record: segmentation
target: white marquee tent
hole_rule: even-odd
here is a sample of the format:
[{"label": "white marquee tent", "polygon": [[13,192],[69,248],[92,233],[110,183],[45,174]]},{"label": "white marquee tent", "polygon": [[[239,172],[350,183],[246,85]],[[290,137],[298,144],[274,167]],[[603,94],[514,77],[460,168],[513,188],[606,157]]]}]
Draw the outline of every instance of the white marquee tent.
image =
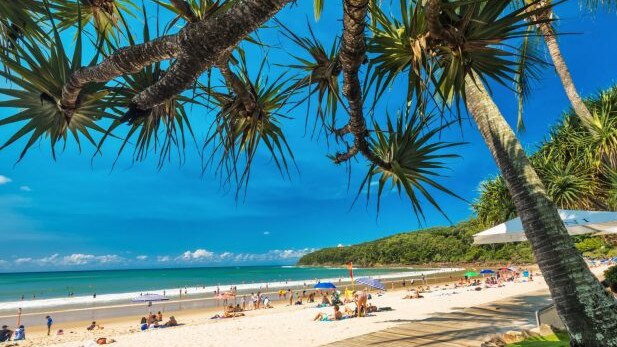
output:
[{"label": "white marquee tent", "polygon": [[[565,210],[558,210],[559,214],[567,229],[570,235],[592,234],[599,235],[617,234],[617,212],[597,211]],[[527,241],[520,218],[516,218],[474,235],[474,244],[488,244]]]}]

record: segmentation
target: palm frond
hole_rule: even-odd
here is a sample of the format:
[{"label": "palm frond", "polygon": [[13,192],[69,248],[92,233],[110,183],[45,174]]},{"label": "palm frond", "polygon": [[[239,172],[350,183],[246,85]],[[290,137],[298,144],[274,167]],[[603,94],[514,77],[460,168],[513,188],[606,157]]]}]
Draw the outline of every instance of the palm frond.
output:
[{"label": "palm frond", "polygon": [[358,197],[365,188],[369,200],[374,179],[377,179],[377,209],[379,209],[381,199],[385,189],[396,190],[400,196],[403,192],[409,198],[413,211],[418,218],[424,219],[424,211],[421,200],[424,199],[447,218],[446,214],[434,198],[429,189],[433,189],[458,198],[463,199],[436,181],[441,176],[440,171],[446,168],[444,160],[458,157],[457,154],[442,152],[460,145],[463,143],[443,142],[436,139],[437,134],[450,124],[431,127],[431,117],[424,115],[416,108],[413,112],[408,109],[394,121],[388,115],[387,120],[387,126],[384,130],[374,121],[374,135],[370,140],[371,148],[374,154],[390,166],[386,169],[371,163],[366,175],[359,188]]},{"label": "palm frond", "polygon": [[335,37],[329,50],[317,39],[311,27],[307,22],[310,37],[302,37],[296,34],[282,23],[277,21],[282,30],[282,34],[289,39],[302,51],[305,55],[292,54],[295,63],[284,66],[298,72],[299,78],[289,87],[297,92],[306,91],[305,96],[295,101],[295,107],[308,103],[306,125],[307,127],[311,112],[310,101],[315,96],[317,103],[317,113],[313,125],[313,135],[319,126],[326,130],[334,128],[336,121],[336,115],[341,98],[339,83],[341,68],[339,57],[340,41]]},{"label": "palm frond", "polygon": [[548,195],[559,208],[568,209],[574,209],[578,208],[591,209],[595,206],[593,204],[594,186],[595,182],[591,168],[573,161],[566,163],[555,161],[549,161],[538,167],[539,174],[545,185]]},{"label": "palm frond", "polygon": [[523,37],[522,42],[518,50],[518,55],[515,76],[515,83],[518,106],[517,131],[525,131],[523,114],[524,104],[527,99],[530,95],[532,90],[532,83],[541,79],[542,67],[546,66],[548,63],[541,59],[542,45],[541,36],[538,35],[535,27],[531,26],[527,28],[527,34]]},{"label": "palm frond", "polygon": [[499,224],[516,217],[517,212],[504,179],[500,176],[497,177],[485,180],[480,183],[478,198],[473,202],[472,207],[477,216],[484,225],[491,226]]},{"label": "palm frond", "polygon": [[313,0],[314,7],[313,5],[314,10],[314,14],[315,20],[319,20],[323,11],[324,5],[325,0]]},{"label": "palm frond", "polygon": [[58,21],[58,30],[64,30],[73,26],[79,21],[82,28],[84,28],[89,24],[93,25],[99,38],[118,42],[121,33],[122,15],[128,15],[133,16],[133,11],[137,8],[132,0],[79,0],[75,1],[69,0],[52,0],[51,4],[54,11],[54,16]]},{"label": "palm frond", "polygon": [[[59,34],[50,16],[49,20],[52,26],[50,49],[33,39],[26,39],[15,49],[14,54],[0,53],[0,59],[13,73],[0,72],[0,76],[4,77],[12,84],[11,88],[0,88],[0,93],[10,98],[0,102],[0,107],[19,110],[14,114],[0,120],[0,126],[26,122],[16,133],[3,143],[0,149],[6,148],[22,138],[28,138],[19,158],[20,161],[32,146],[44,138],[48,138],[54,159],[57,142],[65,141],[71,136],[79,146],[82,137],[95,144],[91,132],[105,132],[96,122],[111,115],[105,110],[114,106],[113,100],[109,99],[103,84],[95,83],[89,85],[83,90],[74,113],[69,118],[60,104],[62,89],[74,71],[82,67],[81,28],[78,27],[77,43],[72,54],[67,54]],[[95,64],[96,58],[94,58],[87,66]]]},{"label": "palm frond", "polygon": [[205,97],[208,97],[216,110],[215,121],[204,144],[204,151],[210,149],[211,153],[205,168],[214,166],[216,173],[221,175],[225,184],[235,181],[238,191],[247,186],[250,178],[251,166],[260,149],[268,153],[282,175],[289,175],[290,164],[295,163],[293,154],[289,146],[281,127],[281,120],[290,117],[281,111],[287,104],[292,92],[288,87],[288,80],[283,74],[272,81],[264,71],[266,61],[264,58],[254,80],[250,77],[244,54],[240,54],[237,75],[247,92],[255,102],[254,108],[249,110],[240,97],[232,91],[225,89],[201,87]]},{"label": "palm frond", "polygon": [[34,0],[5,0],[0,2],[0,50],[5,53],[9,53],[23,36],[33,39],[34,38],[39,39],[43,37],[43,30],[37,22],[40,17],[47,13],[44,5]]},{"label": "palm frond", "polygon": [[[370,62],[370,85],[375,85],[378,97],[400,74],[407,73],[408,95],[408,102],[414,97],[422,104],[422,91],[427,90],[430,85],[433,90],[429,95],[438,101],[438,107],[442,108],[456,102],[457,108],[460,101],[464,99],[465,80],[468,75],[477,76],[484,82],[490,79],[508,88],[517,82],[517,76],[523,79],[523,87],[533,76],[519,76],[521,58],[524,63],[525,73],[536,72],[537,67],[543,60],[535,56],[533,50],[520,51],[511,43],[527,36],[529,27],[535,26],[540,20],[533,21],[534,15],[547,10],[536,1],[521,7],[512,8],[510,0],[443,0],[439,19],[444,35],[434,36],[430,31],[424,2],[413,0],[409,3],[405,0],[400,0],[400,17],[385,14],[376,6],[372,7],[373,24],[371,28],[374,34],[369,44]],[[550,22],[549,18],[541,22]]]},{"label": "palm frond", "polygon": [[424,8],[417,1],[413,0],[408,4],[407,0],[399,0],[399,10],[401,14],[400,20],[383,12],[378,4],[372,2],[370,8],[372,20],[371,31],[374,35],[370,38],[367,50],[371,56],[368,67],[370,78],[364,89],[369,88],[374,85],[376,89],[376,100],[379,99],[399,74],[407,73],[407,102],[411,101],[414,96],[419,102],[426,87],[422,72],[431,70],[428,54],[428,35]]}]

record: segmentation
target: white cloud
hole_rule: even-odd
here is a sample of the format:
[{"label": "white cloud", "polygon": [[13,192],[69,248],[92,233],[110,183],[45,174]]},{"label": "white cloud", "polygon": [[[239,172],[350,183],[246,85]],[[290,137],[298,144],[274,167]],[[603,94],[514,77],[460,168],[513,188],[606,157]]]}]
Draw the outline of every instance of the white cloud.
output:
[{"label": "white cloud", "polygon": [[168,256],[158,256],[156,261],[163,262],[167,262],[173,260],[177,262],[213,262],[211,263],[228,262],[242,263],[249,262],[271,262],[282,261],[289,262],[299,258],[306,254],[316,250],[312,248],[305,248],[303,249],[298,249],[272,250],[262,253],[238,253],[228,252],[216,253],[202,249],[198,249],[194,251],[187,251],[172,259]]},{"label": "white cloud", "polygon": [[94,260],[95,256],[93,255],[77,253],[78,254],[72,254],[68,256],[63,257],[62,259],[62,263],[66,265],[84,265],[89,263]]},{"label": "white cloud", "polygon": [[168,262],[172,259],[168,256],[157,256],[157,261],[160,262]]},{"label": "white cloud", "polygon": [[20,186],[19,190],[20,189],[22,191],[27,192],[31,192],[32,190],[29,186],[26,185]]},{"label": "white cloud", "polygon": [[12,182],[12,180],[8,177],[1,175],[0,176],[0,185],[2,185]]},{"label": "white cloud", "polygon": [[339,243],[337,246],[339,248],[345,247],[344,246],[344,245]]},{"label": "white cloud", "polygon": [[97,255],[78,253],[62,256],[58,254],[52,254],[52,255],[40,258],[18,258],[13,261],[17,265],[27,265],[25,264],[43,266],[80,266],[92,264],[94,265],[120,263],[124,261],[125,259],[117,255]]},{"label": "white cloud", "polygon": [[31,258],[16,258],[14,262],[19,265],[30,263],[34,260]]},{"label": "white cloud", "polygon": [[140,255],[136,256],[136,259],[140,261],[144,261],[148,260],[148,256],[146,255]]},{"label": "white cloud", "polygon": [[211,259],[214,255],[214,253],[206,250],[204,249],[198,249],[193,252],[189,251],[184,252],[183,254],[176,258],[176,260],[190,261],[197,260],[202,260]]},{"label": "white cloud", "polygon": [[225,252],[221,254],[218,256],[222,259],[227,259],[232,258],[233,254],[234,253],[229,252]]}]

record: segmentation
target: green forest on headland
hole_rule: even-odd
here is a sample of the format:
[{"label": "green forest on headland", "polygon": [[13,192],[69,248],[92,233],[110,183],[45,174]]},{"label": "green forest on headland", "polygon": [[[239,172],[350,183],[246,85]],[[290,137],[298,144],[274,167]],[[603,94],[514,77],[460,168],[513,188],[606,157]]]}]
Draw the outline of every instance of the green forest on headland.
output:
[{"label": "green forest on headland", "polygon": [[[419,264],[493,262],[533,263],[531,249],[528,242],[474,246],[472,235],[517,216],[505,183],[500,175],[481,182],[479,195],[471,205],[476,215],[468,220],[449,227],[438,227],[398,234],[384,238],[351,246],[326,248],[305,255],[299,260],[298,265],[344,264],[351,261],[360,266],[369,266],[399,264]],[[534,167],[539,174],[552,200],[559,208],[589,210],[617,210],[617,170],[611,169],[617,166],[617,143],[613,143],[617,129],[617,87],[612,87],[587,102],[589,109],[599,118],[601,132],[592,137],[573,112],[566,113],[558,124],[552,128],[547,137],[530,157]],[[617,256],[617,250],[614,239],[606,237],[575,236],[576,246],[584,255],[595,258]]]}]

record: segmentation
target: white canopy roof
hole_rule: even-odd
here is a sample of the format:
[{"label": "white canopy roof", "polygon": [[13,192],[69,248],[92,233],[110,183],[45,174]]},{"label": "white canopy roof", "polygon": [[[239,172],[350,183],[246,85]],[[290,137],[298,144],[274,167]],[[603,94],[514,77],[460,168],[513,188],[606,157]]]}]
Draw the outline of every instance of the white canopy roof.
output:
[{"label": "white canopy roof", "polygon": [[[597,211],[565,210],[558,210],[559,214],[567,229],[570,235],[593,234],[600,235],[613,234],[617,234],[617,212]],[[486,244],[527,241],[520,218],[516,218],[474,235],[474,244]]]}]

